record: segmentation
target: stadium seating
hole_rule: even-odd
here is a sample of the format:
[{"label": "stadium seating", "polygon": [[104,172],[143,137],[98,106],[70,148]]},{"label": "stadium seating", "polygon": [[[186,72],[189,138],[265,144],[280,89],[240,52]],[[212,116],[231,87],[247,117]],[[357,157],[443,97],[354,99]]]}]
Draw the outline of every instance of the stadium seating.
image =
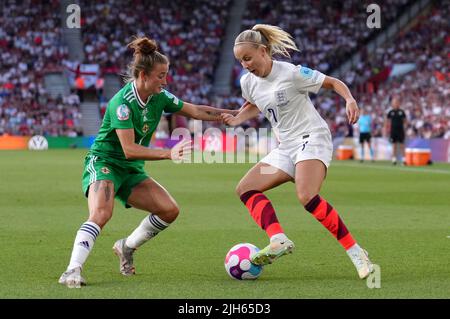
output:
[{"label": "stadium seating", "polygon": [[[307,65],[328,74],[356,50],[362,53],[364,62],[355,66],[342,78],[351,88],[360,104],[374,115],[374,136],[381,136],[385,115],[389,107],[389,97],[396,93],[400,98],[408,116],[407,136],[428,138],[439,137],[450,138],[450,110],[444,106],[449,94],[449,51],[450,37],[445,32],[449,8],[438,1],[434,2],[432,8],[414,21],[393,40],[373,52],[367,52],[364,46],[378,31],[359,26],[366,23],[367,14],[364,8],[371,1],[313,1],[300,3],[294,0],[271,1],[265,0],[249,0],[242,21],[242,29],[246,29],[259,22],[278,25],[293,35],[302,52],[292,54],[292,63]],[[127,3],[116,0],[89,1],[82,0],[82,37],[86,63],[95,63],[101,66],[103,73],[125,74],[132,53],[126,47],[134,35],[148,35],[157,41],[161,50],[171,61],[168,90],[184,100],[199,104],[210,104],[226,108],[236,108],[243,102],[238,87],[234,86],[231,95],[214,95],[211,90],[215,68],[218,64],[220,49],[233,0],[215,1],[170,1],[156,0],[149,3],[138,0]],[[6,133],[14,135],[41,134],[74,136],[83,134],[80,123],[81,111],[75,94],[53,98],[48,94],[43,81],[44,73],[61,69],[61,61],[68,58],[68,50],[62,39],[60,28],[60,4],[57,0],[44,3],[29,0],[18,3],[8,2],[2,6],[0,17],[0,134]],[[328,123],[334,137],[348,135],[351,128],[347,125],[343,101],[335,95],[320,94],[313,98],[318,110]],[[382,5],[389,6],[389,10],[383,10],[382,23],[385,27],[396,20],[409,1],[405,0],[388,0]],[[415,63],[417,69],[401,77],[381,76],[389,73],[394,64]],[[268,126],[267,121],[262,117],[244,124],[248,126]],[[236,62],[233,78],[234,84],[242,69]],[[190,125],[177,119],[171,125]],[[102,97],[101,104],[102,115],[106,104]]]},{"label": "stadium seating", "polygon": [[[293,35],[302,52],[298,53],[293,52],[291,62],[309,66],[327,74],[348,57],[350,53],[357,49],[364,53],[363,63],[357,65],[341,79],[350,86],[361,106],[366,108],[374,117],[374,136],[382,136],[385,116],[390,107],[389,98],[394,94],[400,96],[402,103],[401,107],[406,111],[409,119],[406,132],[408,137],[432,138],[437,137],[450,137],[450,110],[444,106],[449,93],[449,61],[448,57],[450,38],[445,31],[447,27],[448,7],[438,2],[434,3],[431,11],[421,16],[414,27],[404,31],[386,45],[377,49],[375,53],[366,52],[364,45],[375,35],[364,27],[367,16],[366,10],[357,10],[367,6],[368,2],[354,1],[346,1],[341,9],[341,2],[326,2],[314,1],[302,4],[292,0],[284,0],[279,2],[250,0],[243,21],[242,29],[247,29],[258,23],[276,24]],[[353,128],[348,125],[343,100],[336,95],[321,94],[314,98],[314,102],[319,112],[326,120],[334,137],[351,135]],[[380,72],[400,63],[417,63],[417,69],[403,77],[393,78],[386,82],[376,82],[377,76]],[[397,18],[408,1],[393,0],[383,4],[391,9],[384,10],[382,25],[386,26]],[[241,69],[240,64],[236,63],[233,80],[236,85]],[[248,123],[253,126],[268,125],[262,117],[259,122]],[[236,88],[234,94],[240,94]]]},{"label": "stadium seating", "polygon": [[[379,48],[372,54],[367,53],[362,63],[354,68],[344,80],[351,85],[361,106],[365,108],[373,115],[375,128],[373,136],[383,136],[382,129],[386,114],[390,107],[390,96],[397,95],[401,100],[401,107],[406,111],[408,121],[406,131],[407,137],[434,138],[450,138],[450,109],[445,106],[450,92],[449,75],[449,59],[450,37],[446,31],[448,24],[449,7],[437,2],[430,10],[419,17],[406,29],[395,38],[384,46]],[[335,136],[346,134],[345,114],[342,107],[332,112],[323,111],[326,107],[326,98],[320,97],[317,101],[323,115],[327,117]],[[394,64],[403,64],[406,63],[416,63],[416,69],[406,75],[379,80],[384,71],[388,73]]]},{"label": "stadium seating", "polygon": [[[262,23],[276,25],[289,32],[294,38],[301,53],[292,55],[292,62],[296,64],[308,65],[310,67],[318,69],[325,73],[329,72],[339,65],[353,52],[371,39],[378,29],[370,29],[366,27],[367,14],[366,7],[373,2],[356,0],[344,1],[306,1],[284,0],[280,1],[258,0],[248,0],[247,9],[242,22],[242,29],[248,29],[258,23]],[[383,10],[382,25],[387,26],[395,19],[403,7],[407,4],[409,0],[390,0],[382,5],[390,10]]]},{"label": "stadium seating", "polygon": [[[168,90],[181,98],[191,102],[200,104],[209,102],[208,96],[211,88],[214,69],[218,61],[221,40],[225,32],[226,21],[229,10],[230,0],[220,1],[203,1],[199,0],[187,1],[180,0],[168,1],[158,0],[149,2],[139,1],[126,2],[115,0],[105,1],[81,1],[85,18],[82,22],[83,40],[85,47],[86,63],[99,63],[107,73],[112,70],[117,73],[126,74],[128,64],[132,58],[131,51],[126,47],[134,35],[146,35],[156,40],[160,51],[169,57],[171,65]],[[121,28],[116,28],[119,23]]]},{"label": "stadium seating", "polygon": [[67,57],[67,47],[63,44],[60,29],[59,2],[55,1],[46,2],[28,1],[2,3],[0,15],[0,46],[1,50],[0,69],[0,134],[19,135],[27,135],[42,134],[56,136],[74,136],[82,134],[79,120],[81,116],[79,109],[79,101],[75,95],[54,98],[50,97],[45,88],[43,79],[44,73],[61,69],[61,61]]}]

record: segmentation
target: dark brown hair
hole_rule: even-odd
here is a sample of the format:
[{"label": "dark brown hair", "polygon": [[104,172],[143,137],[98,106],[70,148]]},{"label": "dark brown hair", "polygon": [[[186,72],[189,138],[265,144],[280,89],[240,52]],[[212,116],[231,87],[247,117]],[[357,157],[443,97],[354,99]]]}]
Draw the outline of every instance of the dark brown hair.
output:
[{"label": "dark brown hair", "polygon": [[128,44],[128,48],[130,48],[134,51],[133,56],[133,60],[128,66],[128,73],[126,77],[126,81],[129,82],[134,80],[138,78],[141,71],[144,71],[145,74],[149,74],[152,70],[155,64],[168,64],[169,60],[166,56],[157,51],[157,45],[155,41],[146,37],[134,37],[134,40]]}]

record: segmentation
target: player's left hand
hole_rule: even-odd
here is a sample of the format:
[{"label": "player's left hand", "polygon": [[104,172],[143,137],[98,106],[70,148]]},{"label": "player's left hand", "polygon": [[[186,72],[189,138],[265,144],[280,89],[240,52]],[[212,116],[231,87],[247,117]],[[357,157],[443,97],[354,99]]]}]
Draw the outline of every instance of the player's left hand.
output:
[{"label": "player's left hand", "polygon": [[346,103],[346,113],[350,124],[354,124],[358,121],[360,113],[360,111],[357,105],[357,104],[356,100],[352,99],[354,100],[348,100]]},{"label": "player's left hand", "polygon": [[192,149],[192,143],[190,139],[188,140],[183,140],[178,143],[174,146],[172,147],[171,152],[170,159],[175,163],[180,163],[184,161],[189,161],[191,155]]},{"label": "player's left hand", "polygon": [[228,114],[232,114],[230,115],[235,116],[239,114],[240,110],[234,110],[222,109],[222,111],[221,109],[222,113]]},{"label": "player's left hand", "polygon": [[221,116],[223,123],[230,126],[237,126],[241,124],[241,122],[237,117],[227,113],[222,113]]}]

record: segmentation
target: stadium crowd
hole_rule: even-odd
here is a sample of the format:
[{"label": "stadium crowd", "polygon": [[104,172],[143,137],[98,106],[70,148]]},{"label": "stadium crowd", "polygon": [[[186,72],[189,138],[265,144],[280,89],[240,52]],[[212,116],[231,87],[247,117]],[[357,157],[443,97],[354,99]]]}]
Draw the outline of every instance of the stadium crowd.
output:
[{"label": "stadium crowd", "polygon": [[[292,63],[309,65],[326,73],[332,70],[347,59],[349,55],[370,39],[379,29],[369,29],[366,25],[368,15],[366,8],[372,1],[349,0],[345,1],[332,0],[328,1],[305,1],[301,2],[294,0],[271,1],[267,0],[248,0],[247,7],[242,23],[242,29],[247,29],[258,23],[262,23],[276,25],[289,32],[293,37],[302,54],[292,54]],[[395,19],[409,0],[387,0],[381,5],[384,9],[381,18],[381,23],[384,28]]]},{"label": "stadium crowd", "polygon": [[63,136],[74,137],[82,135],[81,124],[81,113],[79,109],[79,96],[73,93],[68,96],[53,98],[46,94],[38,94],[25,98],[17,98],[13,96],[7,96],[2,98],[2,105],[0,108],[0,134],[31,136],[33,135],[56,136]]},{"label": "stadium crowd", "polygon": [[[373,127],[372,136],[387,136],[383,129],[386,115],[390,108],[390,98],[395,95],[401,98],[401,107],[406,111],[408,120],[406,131],[407,137],[436,138],[450,138],[450,108],[445,106],[449,93],[449,53],[450,37],[447,33],[449,8],[437,0],[430,11],[419,17],[414,25],[401,32],[384,46],[377,48],[376,52],[367,52],[364,47],[360,48],[363,55],[362,61],[341,77],[351,88],[359,103],[373,118]],[[367,15],[364,10],[355,10],[355,8],[366,7],[368,3],[356,1],[343,2],[344,10],[339,9],[342,3],[331,1],[325,7],[324,2],[317,1],[306,4],[295,4],[295,1],[287,0],[276,2],[251,0],[244,18],[242,29],[246,29],[257,23],[276,23],[293,35],[301,52],[293,52],[291,62],[311,67],[327,74],[361,44],[366,42],[373,36],[365,26]],[[334,137],[355,135],[358,130],[357,126],[353,127],[348,125],[343,102],[338,96],[322,92],[312,98],[319,112],[326,120]],[[383,10],[382,25],[387,25],[401,13],[408,1],[398,0],[385,1],[381,6],[388,6],[393,10]],[[395,77],[388,76],[394,64],[406,64],[415,64],[415,69],[403,76]],[[236,63],[233,75],[233,84],[237,87],[242,68]],[[263,117],[258,121],[248,124],[254,126],[268,125]],[[306,19],[294,19],[300,15]],[[325,26],[317,29],[316,25]]]},{"label": "stadium crowd", "polygon": [[9,2],[0,6],[0,48],[1,52],[0,67],[0,134],[19,135],[28,135],[41,134],[53,136],[76,136],[82,134],[80,122],[81,116],[78,97],[74,94],[52,98],[44,87],[44,72],[60,70],[61,66],[59,62],[68,57],[68,49],[63,43],[60,28],[60,6],[59,1],[42,2],[29,0],[18,2]]},{"label": "stadium crowd", "polygon": [[111,72],[125,74],[127,70],[127,64],[131,59],[131,51],[126,47],[127,43],[131,42],[134,35],[146,35],[156,40],[162,53],[168,56],[171,64],[168,90],[178,96],[195,104],[208,103],[214,74],[214,67],[217,65],[222,41],[224,34],[231,0],[214,1],[194,0],[190,1],[178,0],[157,0],[149,2],[135,0],[130,2],[126,2],[115,0],[104,0],[102,1],[82,1],[82,5],[86,18],[82,21],[83,39],[85,45],[86,63],[99,63],[106,72]]},{"label": "stadium crowd", "polygon": [[[415,24],[400,33],[392,40],[372,53],[366,52],[362,61],[351,72],[347,73],[344,79],[353,89],[361,107],[365,108],[372,115],[374,124],[373,136],[384,136],[383,127],[386,114],[390,107],[390,98],[395,95],[401,99],[401,108],[405,110],[407,118],[406,136],[412,138],[416,137],[425,138],[450,138],[450,109],[447,104],[450,92],[450,64],[449,60],[450,44],[450,36],[447,31],[448,23],[449,7],[437,2],[431,10],[419,17]],[[318,97],[319,110],[327,119],[334,136],[348,135],[344,109],[332,110],[333,101],[326,97]],[[394,64],[414,64],[415,69],[405,75],[394,77],[388,75]]]},{"label": "stadium crowd", "polygon": [[[377,32],[366,27],[367,13],[365,9],[371,1],[312,1],[300,3],[294,0],[271,1],[265,0],[249,0],[242,22],[242,30],[258,23],[275,24],[292,34],[302,52],[292,54],[292,63],[306,65],[328,74],[358,49],[364,54],[362,61],[341,78],[351,87],[359,102],[374,118],[373,136],[382,136],[385,115],[390,106],[389,97],[395,94],[400,97],[408,118],[407,137],[450,137],[450,109],[445,106],[449,92],[449,53],[450,38],[447,33],[449,8],[436,1],[430,11],[418,19],[414,25],[374,52],[364,52],[364,46]],[[215,95],[212,91],[214,69],[218,64],[221,45],[224,35],[232,0],[214,1],[155,0],[149,3],[139,0],[128,2],[113,0],[90,1],[82,0],[82,36],[86,63],[100,64],[103,73],[126,74],[128,61],[132,58],[126,46],[134,35],[149,35],[157,41],[161,50],[171,61],[168,90],[182,99],[198,104],[209,104],[226,108],[236,108],[243,103],[237,84],[242,68],[236,63],[233,74],[233,92],[229,95]],[[50,97],[44,86],[43,73],[61,68],[59,61],[67,58],[69,52],[61,37],[59,1],[42,2],[29,0],[18,3],[9,3],[0,9],[0,134],[16,134],[81,135],[79,99],[73,92],[68,96]],[[319,111],[327,121],[334,137],[349,135],[343,102],[336,96],[321,93],[313,98]],[[411,1],[405,0],[386,0],[380,5],[390,8],[383,11],[382,20],[383,27],[394,21]],[[388,77],[392,66],[400,63],[415,63],[415,70],[400,77]],[[160,127],[193,126],[183,118],[175,117],[163,122]],[[268,126],[263,116],[246,124],[250,126]],[[101,109],[104,113],[105,100]]]}]

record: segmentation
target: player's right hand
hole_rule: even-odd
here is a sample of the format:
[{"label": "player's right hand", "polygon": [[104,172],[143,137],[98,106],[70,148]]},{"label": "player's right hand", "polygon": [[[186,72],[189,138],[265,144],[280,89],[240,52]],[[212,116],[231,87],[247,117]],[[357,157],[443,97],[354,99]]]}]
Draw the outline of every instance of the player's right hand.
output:
[{"label": "player's right hand", "polygon": [[241,124],[240,120],[235,116],[231,114],[223,113],[219,116],[221,116],[222,120],[223,123],[230,126],[236,126],[240,124]]},{"label": "player's right hand", "polygon": [[357,102],[353,99],[346,102],[346,111],[348,118],[350,124],[356,124],[359,118],[360,112],[360,111],[357,104]]},{"label": "player's right hand", "polygon": [[175,145],[171,150],[171,160],[175,162],[175,163],[188,162],[190,161],[190,157],[192,152],[192,146],[190,138],[189,140],[183,140]]}]

